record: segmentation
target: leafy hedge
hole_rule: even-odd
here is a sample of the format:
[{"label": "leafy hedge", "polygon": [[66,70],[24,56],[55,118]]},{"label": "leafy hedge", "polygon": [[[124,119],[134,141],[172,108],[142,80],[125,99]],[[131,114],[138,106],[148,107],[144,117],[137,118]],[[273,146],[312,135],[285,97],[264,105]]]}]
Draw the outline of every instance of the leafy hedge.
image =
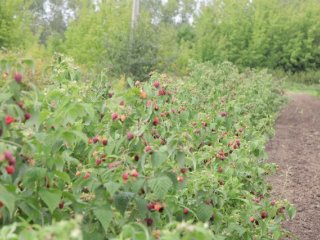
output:
[{"label": "leafy hedge", "polygon": [[[71,219],[82,214],[81,228],[84,239],[280,239],[284,234],[280,225],[285,218],[285,209],[291,218],[295,211],[285,200],[271,201],[264,177],[275,169],[274,165],[265,163],[266,155],[264,148],[267,138],[271,134],[276,112],[283,101],[280,90],[275,87],[272,76],[263,71],[259,72],[248,70],[240,74],[235,66],[227,63],[216,66],[206,64],[192,64],[190,76],[185,79],[171,79],[167,76],[154,73],[146,83],[128,81],[130,89],[114,92],[110,84],[102,79],[83,81],[57,81],[40,91],[15,76],[15,82],[7,75],[0,91],[0,124],[1,128],[0,151],[0,217],[2,226],[21,222],[26,223],[15,230],[17,234],[22,231],[21,240],[26,231],[33,231],[27,224],[40,226]],[[54,233],[51,239],[59,239]]]}]

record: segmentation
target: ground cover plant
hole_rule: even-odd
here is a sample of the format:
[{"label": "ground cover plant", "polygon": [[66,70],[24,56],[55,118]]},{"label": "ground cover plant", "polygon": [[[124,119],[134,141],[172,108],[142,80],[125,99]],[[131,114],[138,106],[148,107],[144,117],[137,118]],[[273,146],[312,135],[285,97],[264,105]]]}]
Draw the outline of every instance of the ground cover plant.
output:
[{"label": "ground cover plant", "polygon": [[26,80],[22,68],[7,68],[1,80],[0,101],[0,218],[1,223],[0,238],[5,239],[45,239],[105,239],[279,239],[286,234],[281,227],[281,222],[287,217],[293,217],[294,209],[287,201],[270,199],[264,177],[275,170],[275,165],[265,163],[266,155],[263,147],[271,133],[277,110],[284,101],[281,92],[273,82],[273,77],[265,71],[247,70],[241,73],[230,62],[215,66],[209,63],[191,63],[189,76],[184,79],[173,79],[163,74],[151,73],[149,81],[141,82],[128,79],[128,87],[118,91],[104,78],[91,79],[71,78],[75,74],[71,68],[69,74],[62,71],[52,77],[50,83],[40,90]]}]

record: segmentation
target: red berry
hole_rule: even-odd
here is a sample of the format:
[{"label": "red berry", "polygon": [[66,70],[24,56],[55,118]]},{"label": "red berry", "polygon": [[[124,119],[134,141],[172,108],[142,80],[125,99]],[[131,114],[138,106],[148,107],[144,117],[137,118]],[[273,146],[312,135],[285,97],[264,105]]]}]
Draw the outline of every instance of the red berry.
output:
[{"label": "red berry", "polygon": [[186,168],[182,168],[181,167],[180,172],[183,174],[187,173],[188,169]]},{"label": "red berry", "polygon": [[122,174],[122,179],[125,184],[128,180],[129,176],[128,172],[126,172]]},{"label": "red berry", "polygon": [[180,181],[180,183],[184,181],[184,177],[182,176],[178,176],[177,179],[179,183]]},{"label": "red berry", "polygon": [[134,134],[130,132],[127,134],[127,138],[129,141],[133,139],[134,138]]},{"label": "red berry", "polygon": [[137,155],[135,155],[134,159],[135,161],[139,161],[140,157]]},{"label": "red berry", "polygon": [[6,125],[9,125],[15,121],[16,120],[12,117],[8,115],[5,116],[5,121]]},{"label": "red berry", "polygon": [[103,139],[102,142],[102,143],[105,147],[108,143],[108,140],[107,139]]},{"label": "red berry", "polygon": [[96,163],[97,166],[101,164],[102,162],[102,160],[100,159],[96,159],[95,163]]},{"label": "red berry", "polygon": [[255,221],[254,217],[250,217],[249,221],[252,223]]},{"label": "red berry", "polygon": [[31,118],[31,114],[28,112],[27,112],[24,114],[25,120],[29,120]]},{"label": "red berry", "polygon": [[15,171],[15,167],[10,165],[11,166],[6,166],[6,170],[9,175],[12,175]]},{"label": "red berry", "polygon": [[18,72],[17,71],[14,75],[14,78],[17,83],[21,83],[21,82],[23,78],[22,74]]},{"label": "red berry", "polygon": [[226,112],[220,112],[220,116],[225,117],[229,114]]},{"label": "red berry", "polygon": [[118,114],[116,113],[112,113],[112,120],[117,120],[118,118]]},{"label": "red berry", "polygon": [[155,206],[155,203],[148,203],[147,208],[149,209],[147,210],[153,211]]},{"label": "red berry", "polygon": [[266,211],[262,211],[261,214],[261,218],[264,219],[268,217],[268,213]]},{"label": "red berry", "polygon": [[161,89],[158,91],[158,95],[161,96],[165,95],[166,93],[167,92],[163,89]]},{"label": "red berry", "polygon": [[155,81],[153,84],[153,85],[155,88],[159,88],[160,84],[158,81]]},{"label": "red berry", "polygon": [[152,151],[152,147],[149,145],[147,145],[144,150],[145,150],[146,153],[148,153]]},{"label": "red berry", "polygon": [[64,202],[63,201],[59,203],[59,208],[62,209],[64,208]]},{"label": "red berry", "polygon": [[131,172],[131,176],[134,177],[138,177],[139,175],[138,171],[135,169],[134,168]]},{"label": "red berry", "polygon": [[90,172],[86,172],[83,178],[85,179],[89,179],[91,175],[91,173]]},{"label": "red berry", "polygon": [[155,117],[153,121],[153,125],[156,126],[159,124],[159,118],[157,117]]},{"label": "red berry", "polygon": [[8,160],[9,165],[14,166],[16,165],[16,159],[17,158],[13,157],[12,158]]},{"label": "red berry", "polygon": [[145,221],[147,225],[148,226],[152,226],[153,222],[153,219],[151,218],[146,218]]},{"label": "red berry", "polygon": [[113,97],[113,93],[109,92],[111,93],[108,93],[108,97],[111,98]]},{"label": "red berry", "polygon": [[270,204],[273,206],[277,203],[276,202],[275,200],[271,200]]},{"label": "red berry", "polygon": [[99,141],[98,137],[93,137],[92,139],[93,143],[97,143]]},{"label": "red berry", "polygon": [[5,159],[8,161],[10,161],[13,157],[12,153],[9,151],[5,151],[4,154]]},{"label": "red berry", "polygon": [[278,213],[282,213],[281,214],[285,212],[285,207],[283,206],[278,209]]},{"label": "red berry", "polygon": [[185,215],[189,213],[189,211],[186,207],[185,209],[184,207],[183,212]]},{"label": "red berry", "polygon": [[160,212],[162,212],[164,208],[164,206],[160,203],[155,203],[154,206],[154,210]]}]

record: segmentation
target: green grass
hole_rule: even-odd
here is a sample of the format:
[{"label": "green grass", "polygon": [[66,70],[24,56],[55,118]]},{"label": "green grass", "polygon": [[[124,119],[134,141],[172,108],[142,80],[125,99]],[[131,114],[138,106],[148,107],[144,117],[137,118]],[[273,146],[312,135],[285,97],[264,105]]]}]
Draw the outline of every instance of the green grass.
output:
[{"label": "green grass", "polygon": [[284,85],[285,89],[290,92],[294,92],[299,93],[299,92],[304,93],[306,93],[310,95],[320,97],[320,84],[311,84],[309,85],[301,83],[292,82],[287,80]]}]

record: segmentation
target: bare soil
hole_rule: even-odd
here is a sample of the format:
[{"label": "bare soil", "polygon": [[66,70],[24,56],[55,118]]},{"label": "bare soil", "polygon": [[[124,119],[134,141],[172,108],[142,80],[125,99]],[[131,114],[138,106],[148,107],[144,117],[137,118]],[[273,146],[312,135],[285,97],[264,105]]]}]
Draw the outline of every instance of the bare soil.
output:
[{"label": "bare soil", "polygon": [[296,217],[292,220],[284,223],[284,227],[295,235],[298,239],[305,240],[320,240],[320,99],[304,94],[289,94],[290,102],[281,112],[276,122],[276,132],[275,136],[268,144],[266,149],[269,155],[269,161],[276,163],[279,167],[278,172],[268,180],[271,184],[273,189],[272,194],[277,199],[287,199],[294,204],[297,209]]}]

